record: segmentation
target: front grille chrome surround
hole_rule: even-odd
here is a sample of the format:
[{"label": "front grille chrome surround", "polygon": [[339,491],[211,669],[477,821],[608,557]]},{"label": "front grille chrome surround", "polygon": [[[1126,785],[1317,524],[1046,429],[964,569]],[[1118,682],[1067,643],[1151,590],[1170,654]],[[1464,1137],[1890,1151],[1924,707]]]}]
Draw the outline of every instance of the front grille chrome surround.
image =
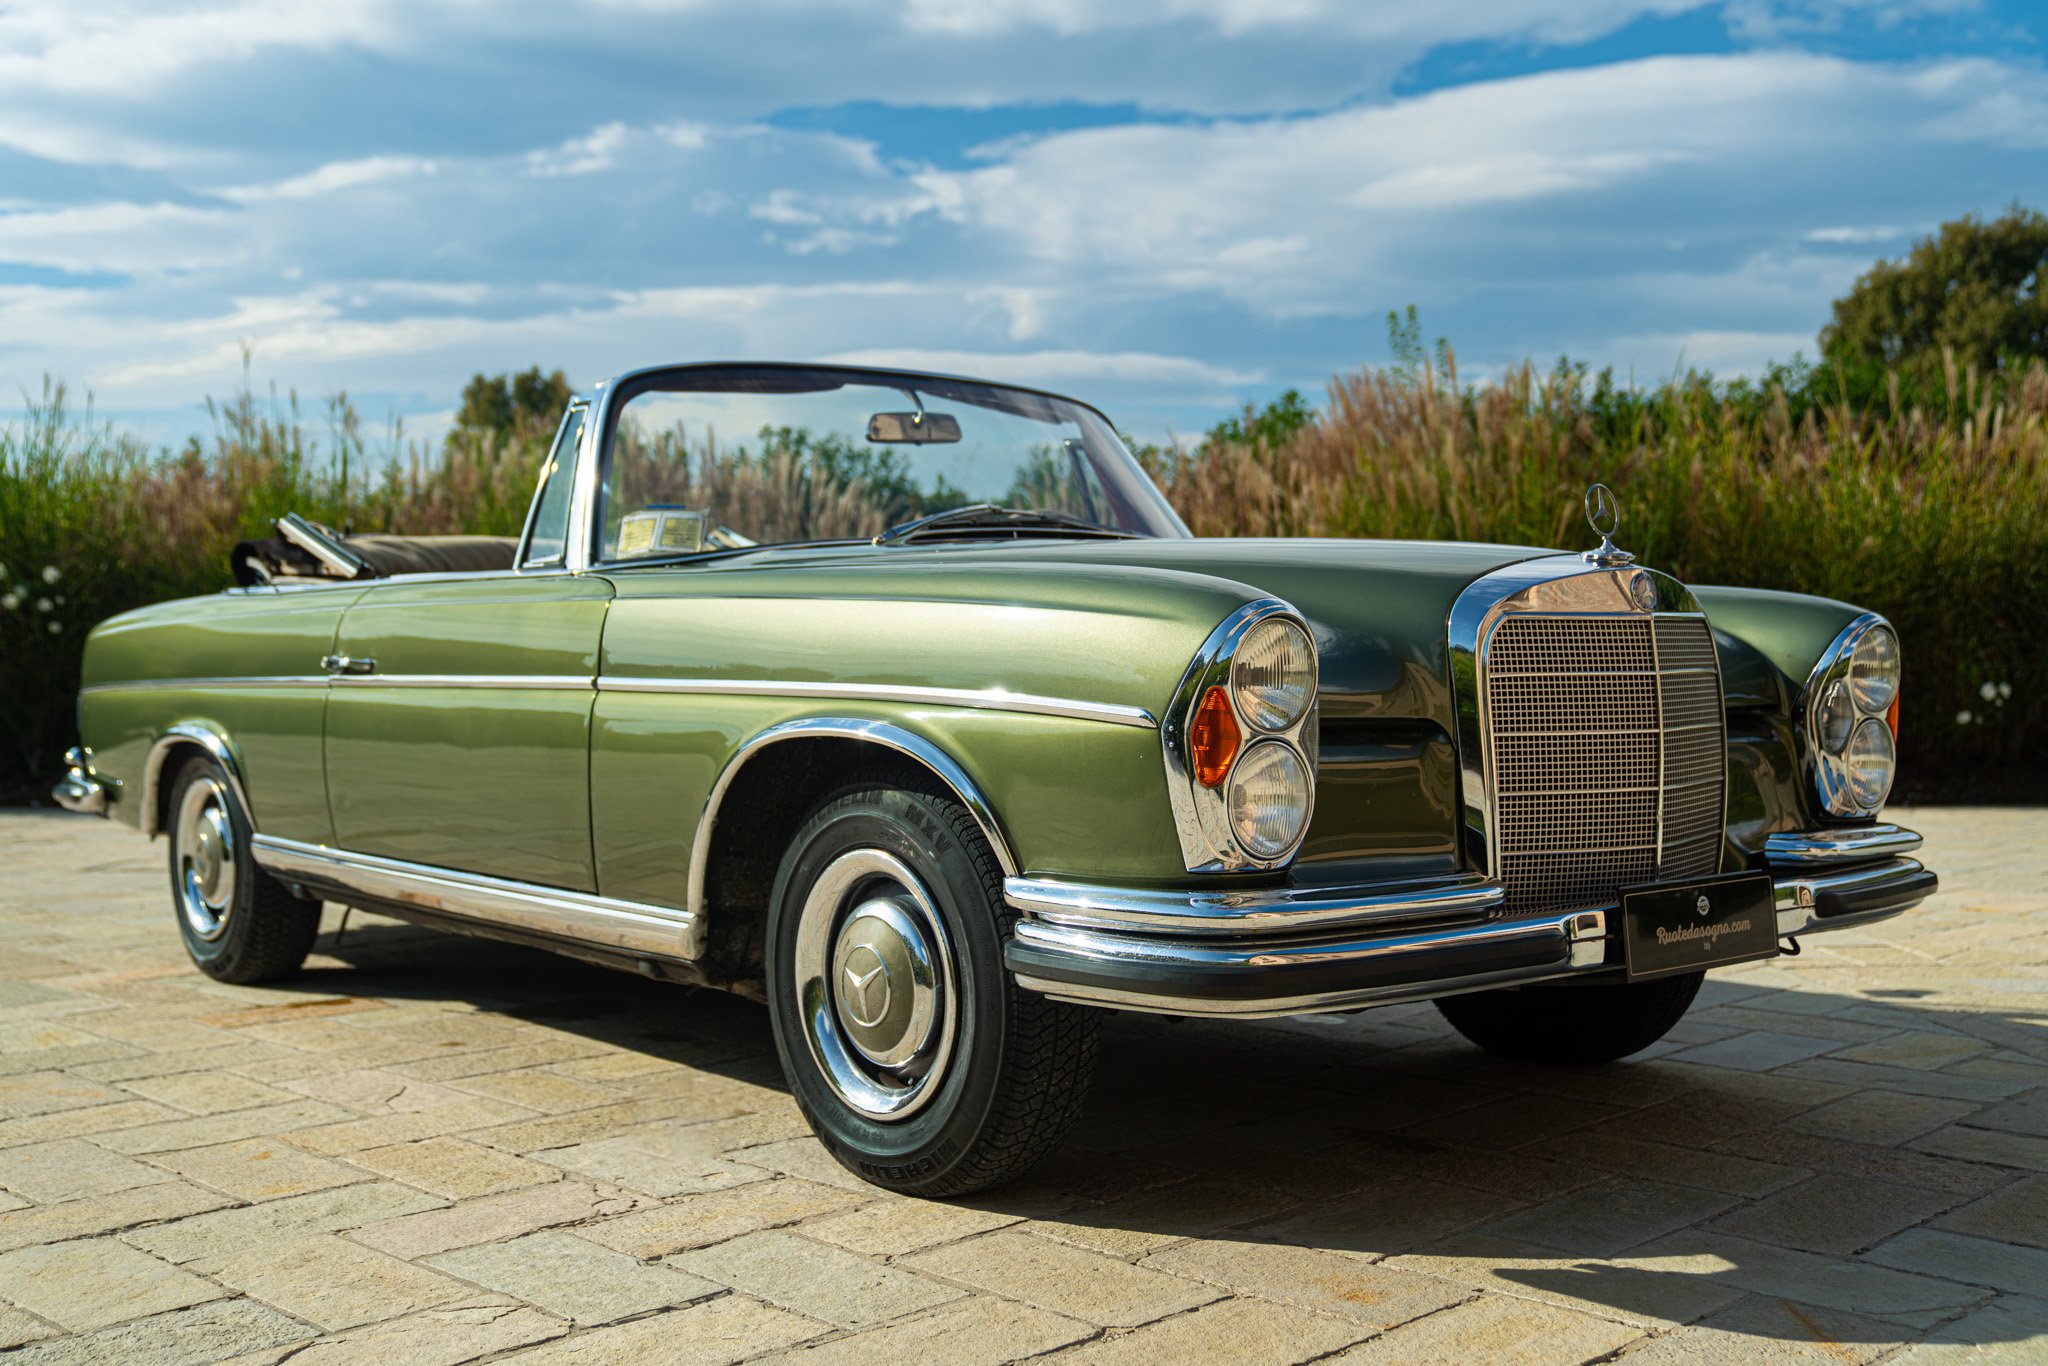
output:
[{"label": "front grille chrome surround", "polygon": [[1453,607],[1450,639],[1459,712],[1467,860],[1504,884],[1506,917],[1611,905],[1628,886],[1712,875],[1719,871],[1724,840],[1726,735],[1719,668],[1710,628],[1691,595],[1670,577],[1636,567],[1591,566],[1578,557],[1558,557],[1507,567],[1472,584]]}]

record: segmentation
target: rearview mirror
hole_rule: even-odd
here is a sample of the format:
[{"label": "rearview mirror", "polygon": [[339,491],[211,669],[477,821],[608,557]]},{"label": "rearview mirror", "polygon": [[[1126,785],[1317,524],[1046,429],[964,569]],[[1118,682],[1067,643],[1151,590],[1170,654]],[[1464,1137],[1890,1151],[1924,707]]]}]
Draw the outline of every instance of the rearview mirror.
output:
[{"label": "rearview mirror", "polygon": [[874,443],[896,443],[919,444],[956,443],[962,439],[961,427],[952,414],[931,412],[881,412],[871,416],[867,431],[867,441]]}]

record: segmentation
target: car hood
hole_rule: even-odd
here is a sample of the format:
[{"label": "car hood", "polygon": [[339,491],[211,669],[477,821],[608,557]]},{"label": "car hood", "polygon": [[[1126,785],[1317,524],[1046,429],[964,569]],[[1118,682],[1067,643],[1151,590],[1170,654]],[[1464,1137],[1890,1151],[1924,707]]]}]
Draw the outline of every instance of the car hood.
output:
[{"label": "car hood", "polygon": [[1324,718],[1405,717],[1450,721],[1447,619],[1454,600],[1474,580],[1504,565],[1554,552],[1534,548],[1466,543],[1248,538],[1109,542],[1062,548],[1059,558],[1071,562],[1132,565],[1202,574],[1241,583],[1292,604],[1307,620],[1316,639],[1321,667]]},{"label": "car hood", "polygon": [[[1317,539],[1220,538],[1094,542],[967,552],[976,557],[1017,556],[1075,564],[1120,565],[1197,574],[1233,581],[1282,599],[1304,614],[1316,638],[1321,668],[1321,704],[1325,718],[1429,719],[1452,729],[1448,621],[1453,602],[1472,582],[1508,564],[1565,553],[1557,549],[1483,543]],[[1724,682],[1731,706],[1773,706],[1782,700],[1772,667],[1745,641],[1716,629]]]}]

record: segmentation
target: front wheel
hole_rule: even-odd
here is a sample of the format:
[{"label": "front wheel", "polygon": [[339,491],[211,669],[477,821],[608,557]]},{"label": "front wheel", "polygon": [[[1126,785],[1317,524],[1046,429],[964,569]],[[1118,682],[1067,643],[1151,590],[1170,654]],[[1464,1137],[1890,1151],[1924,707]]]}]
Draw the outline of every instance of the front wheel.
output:
[{"label": "front wheel", "polygon": [[171,891],[181,937],[193,963],[214,980],[239,984],[265,983],[297,972],[313,945],[320,921],[320,903],[299,898],[256,864],[251,849],[252,825],[225,770],[211,757],[195,757],[181,770],[172,789],[167,818]]},{"label": "front wheel", "polygon": [[1096,1021],[1092,1012],[1018,988],[1001,962],[1013,914],[1003,901],[1000,871],[972,815],[948,797],[924,789],[908,771],[870,774],[822,803],[798,832],[781,862],[766,923],[766,983],[777,1050],[796,1099],[819,1139],[843,1165],[877,1186],[928,1197],[970,1194],[1015,1177],[1055,1148],[1080,1113],[1095,1061]]},{"label": "front wheel", "polygon": [[1690,973],[1637,983],[1564,984],[1490,990],[1442,998],[1434,1002],[1445,1019],[1467,1039],[1492,1053],[1515,1060],[1577,1066],[1613,1061],[1650,1047],[1673,1028],[1691,1005],[1704,978],[1702,973]]}]

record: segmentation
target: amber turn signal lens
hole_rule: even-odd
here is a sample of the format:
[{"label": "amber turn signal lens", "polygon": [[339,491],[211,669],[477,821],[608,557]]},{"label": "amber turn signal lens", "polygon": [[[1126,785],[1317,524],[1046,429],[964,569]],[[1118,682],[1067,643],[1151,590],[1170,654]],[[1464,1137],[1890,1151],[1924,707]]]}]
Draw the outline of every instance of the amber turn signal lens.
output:
[{"label": "amber turn signal lens", "polygon": [[1188,732],[1196,780],[1203,787],[1215,789],[1224,783],[1241,746],[1242,736],[1227,693],[1221,686],[1212,686],[1207,690],[1195,711]]},{"label": "amber turn signal lens", "polygon": [[1895,739],[1898,735],[1899,725],[1899,713],[1900,705],[1899,694],[1895,691],[1885,715],[1886,722]]}]

